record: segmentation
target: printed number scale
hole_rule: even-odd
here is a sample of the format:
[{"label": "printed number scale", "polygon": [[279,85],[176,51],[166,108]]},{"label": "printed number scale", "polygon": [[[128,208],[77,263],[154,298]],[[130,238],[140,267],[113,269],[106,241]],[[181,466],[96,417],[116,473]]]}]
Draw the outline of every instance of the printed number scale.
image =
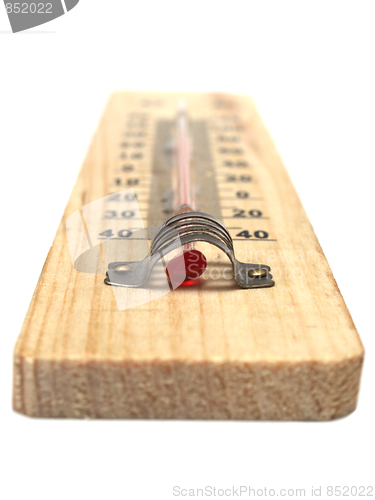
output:
[{"label": "printed number scale", "polygon": [[[355,410],[363,358],[363,347],[331,271],[292,184],[250,97],[215,94],[177,94],[118,92],[112,95],[93,141],[43,269],[14,351],[14,410],[34,417],[103,418],[319,420],[341,417]],[[186,228],[176,258],[194,253],[205,259],[198,278],[171,286],[170,263],[156,239],[164,241],[167,220]],[[157,296],[137,277],[137,288],[127,288],[131,274],[124,251],[137,241],[152,252],[148,257],[133,250],[130,268],[145,258],[158,260],[169,287]],[[119,307],[116,290],[124,288],[128,307]],[[122,287],[109,286],[112,268]],[[114,262],[108,261],[108,249],[117,242]],[[238,264],[245,272],[246,284],[236,272]],[[189,192],[178,186],[181,181],[192,186]],[[178,156],[180,164],[175,175],[172,165]],[[89,212],[89,207],[96,207],[99,199],[100,212]],[[72,234],[77,243],[72,252]],[[191,135],[186,134],[185,119]],[[160,266],[149,275],[160,272]],[[179,191],[182,197],[176,206]]]}]

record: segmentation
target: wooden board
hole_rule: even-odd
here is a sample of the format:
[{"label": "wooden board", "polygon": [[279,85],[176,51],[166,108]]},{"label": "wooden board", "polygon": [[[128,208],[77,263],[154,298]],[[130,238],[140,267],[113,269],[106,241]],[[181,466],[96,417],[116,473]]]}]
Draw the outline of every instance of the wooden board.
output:
[{"label": "wooden board", "polygon": [[[30,416],[49,417],[222,419],[325,420],[343,416],[355,410],[363,357],[363,349],[354,325],[326,260],[291,182],[250,97],[213,94],[175,94],[118,92],[112,96],[93,141],[43,269],[14,351],[14,410]],[[158,183],[164,174],[160,140],[165,123],[172,123],[181,98],[185,103],[196,130],[194,158],[198,166],[202,209],[212,206],[230,230],[239,260],[269,264],[277,285],[264,289],[241,289],[230,279],[217,278],[217,271],[228,267],[228,260],[214,247],[204,250],[216,272],[195,286],[180,288],[157,299],[122,311],[118,309],[112,287],[103,284],[104,272],[99,261],[96,273],[87,273],[74,270],[68,246],[65,221],[84,205],[132,185],[138,194],[140,211],[145,223],[162,223],[155,201],[159,203]],[[212,186],[216,186],[218,197],[211,192]],[[244,189],[249,197],[237,196]]]}]

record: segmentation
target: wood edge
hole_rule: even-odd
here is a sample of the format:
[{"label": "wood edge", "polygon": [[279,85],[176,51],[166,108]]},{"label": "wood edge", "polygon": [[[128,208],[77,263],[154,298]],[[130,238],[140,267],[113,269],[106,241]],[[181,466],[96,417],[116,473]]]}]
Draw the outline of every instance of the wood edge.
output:
[{"label": "wood edge", "polygon": [[343,417],[356,410],[363,358],[363,354],[333,362],[278,362],[274,363],[258,362],[214,362],[200,361],[194,362],[153,360],[149,361],[100,361],[90,360],[83,362],[63,359],[59,361],[38,359],[15,355],[13,381],[13,409],[17,412],[31,417],[54,418],[154,419],[241,420],[325,421]]},{"label": "wood edge", "polygon": [[356,338],[363,357],[365,350],[361,338],[340,289],[334,276],[328,260],[321,245],[318,237],[311,222],[303,203],[294,184],[293,180],[285,163],[281,154],[276,146],[276,143],[270,131],[267,127],[263,119],[259,109],[253,98],[247,95],[238,94],[238,97],[245,99],[251,104],[251,116],[249,115],[248,120],[251,121],[251,128],[255,126],[258,132],[252,135],[251,143],[252,147],[256,143],[255,153],[261,160],[272,154],[272,163],[274,167],[276,159],[278,169],[287,180],[293,189],[293,193],[300,206],[301,212],[311,229],[311,233],[314,235],[316,247],[315,251],[323,257],[328,266],[331,281],[339,294],[342,300],[346,315],[355,333]]},{"label": "wood edge", "polygon": [[[254,99],[251,95],[237,92],[228,92],[219,90],[209,91],[201,91],[197,90],[193,91],[163,90],[158,91],[152,90],[145,90],[141,92],[146,98],[152,96],[156,98],[185,96],[193,98],[202,97],[214,99],[221,99],[225,100],[230,99],[237,99],[246,100],[252,104],[255,109]],[[120,97],[138,97],[140,96],[140,92],[136,90],[126,89],[114,89],[109,95],[110,100],[119,98]]]}]

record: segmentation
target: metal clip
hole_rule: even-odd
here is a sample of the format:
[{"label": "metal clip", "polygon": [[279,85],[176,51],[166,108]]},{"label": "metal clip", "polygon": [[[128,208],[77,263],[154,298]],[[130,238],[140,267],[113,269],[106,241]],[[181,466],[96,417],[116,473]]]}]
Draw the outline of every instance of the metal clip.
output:
[{"label": "metal clip", "polygon": [[240,262],[236,259],[232,239],[224,225],[217,219],[207,214],[199,212],[187,212],[172,217],[163,224],[151,243],[150,255],[141,261],[121,262],[115,262],[108,265],[107,276],[104,281],[109,285],[129,287],[139,287],[145,283],[156,263],[166,255],[177,248],[195,242],[204,242],[212,244],[222,250],[229,258],[232,263],[234,278],[238,285],[244,288],[270,287],[275,284],[270,273],[270,267],[266,265],[245,263]]}]

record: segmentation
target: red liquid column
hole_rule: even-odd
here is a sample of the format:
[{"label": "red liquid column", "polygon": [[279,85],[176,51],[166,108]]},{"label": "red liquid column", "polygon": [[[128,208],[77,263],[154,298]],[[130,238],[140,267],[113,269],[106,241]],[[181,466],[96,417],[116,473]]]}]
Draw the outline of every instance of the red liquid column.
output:
[{"label": "red liquid column", "polygon": [[[185,110],[185,106],[181,103],[177,118],[175,148],[176,182],[177,184],[175,192],[175,208],[176,214],[186,213],[196,210],[195,203],[195,194],[192,176],[192,142],[189,132],[187,115]],[[183,246],[183,256],[178,256],[172,259],[168,264],[166,270],[169,278],[173,284],[177,284],[181,283],[183,286],[195,284],[196,280],[202,275],[206,268],[207,264],[207,260],[203,253],[194,248],[194,243]]]}]

